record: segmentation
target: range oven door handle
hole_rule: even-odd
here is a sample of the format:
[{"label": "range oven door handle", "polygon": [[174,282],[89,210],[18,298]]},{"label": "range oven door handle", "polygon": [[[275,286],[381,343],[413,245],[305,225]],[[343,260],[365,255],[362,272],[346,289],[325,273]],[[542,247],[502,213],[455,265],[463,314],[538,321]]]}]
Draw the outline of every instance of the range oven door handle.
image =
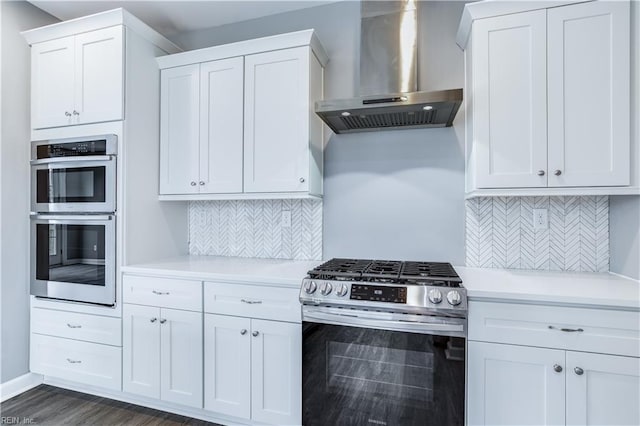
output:
[{"label": "range oven door handle", "polygon": [[111,161],[115,159],[115,155],[97,155],[93,156],[64,157],[48,158],[35,160],[31,160],[29,164],[33,165],[50,164],[54,163],[59,164],[69,163],[86,162],[98,162]]},{"label": "range oven door handle", "polygon": [[340,325],[397,331],[403,331],[415,333],[436,335],[438,334],[465,337],[465,326],[466,320],[461,318],[439,318],[435,321],[428,321],[425,317],[423,321],[414,321],[393,319],[375,318],[364,315],[331,313],[318,310],[311,311],[303,309],[303,321],[335,325]]}]

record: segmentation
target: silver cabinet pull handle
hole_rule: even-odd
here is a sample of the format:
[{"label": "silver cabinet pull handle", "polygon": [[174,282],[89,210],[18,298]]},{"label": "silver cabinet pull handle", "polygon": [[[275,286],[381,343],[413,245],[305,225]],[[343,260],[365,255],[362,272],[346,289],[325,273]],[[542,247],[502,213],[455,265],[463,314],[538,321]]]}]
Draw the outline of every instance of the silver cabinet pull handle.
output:
[{"label": "silver cabinet pull handle", "polygon": [[166,323],[167,320],[165,319],[160,319],[160,323],[162,324]]},{"label": "silver cabinet pull handle", "polygon": [[67,324],[68,328],[74,329],[81,328],[83,327],[80,325],[76,325],[68,323]]},{"label": "silver cabinet pull handle", "polygon": [[151,323],[155,323],[157,320],[157,318],[151,318],[150,321]]},{"label": "silver cabinet pull handle", "polygon": [[553,367],[554,371],[560,373],[558,372],[562,372],[563,370],[562,366],[561,366],[557,364],[556,363]]},{"label": "silver cabinet pull handle", "polygon": [[262,301],[250,301],[252,300],[241,299],[241,302],[248,304],[262,304]]},{"label": "silver cabinet pull handle", "polygon": [[562,173],[562,171],[560,170],[555,170],[554,175],[556,176],[560,176]]},{"label": "silver cabinet pull handle", "polygon": [[247,330],[246,329],[242,329],[240,332],[241,335],[245,335],[247,332]]},{"label": "silver cabinet pull handle", "polygon": [[67,358],[67,361],[72,364],[77,364],[83,362],[80,360],[73,360],[69,358]]},{"label": "silver cabinet pull handle", "polygon": [[162,292],[154,290],[152,290],[152,294],[153,293],[157,295],[168,295],[171,293],[167,292]]},{"label": "silver cabinet pull handle", "polygon": [[568,328],[560,328],[549,325],[548,328],[552,330],[558,330],[564,332],[583,332],[585,331],[581,328],[574,329]]},{"label": "silver cabinet pull handle", "polygon": [[258,331],[254,331],[253,333],[252,331],[252,335],[255,337],[256,337],[260,334],[259,333]]},{"label": "silver cabinet pull handle", "polygon": [[575,367],[574,370],[575,374],[578,375],[583,375],[584,371],[583,369],[579,367]]},{"label": "silver cabinet pull handle", "polygon": [[538,176],[543,176],[545,175],[545,171],[543,170],[539,170],[537,173]]}]

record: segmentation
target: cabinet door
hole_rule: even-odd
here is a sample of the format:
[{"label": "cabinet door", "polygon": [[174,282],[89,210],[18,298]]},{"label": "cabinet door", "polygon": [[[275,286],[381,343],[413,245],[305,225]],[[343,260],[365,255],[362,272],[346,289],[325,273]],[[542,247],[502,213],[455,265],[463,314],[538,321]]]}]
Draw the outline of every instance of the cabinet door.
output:
[{"label": "cabinet door", "polygon": [[160,313],[161,335],[161,400],[173,402],[198,408],[203,408],[203,370],[202,313],[162,308]]},{"label": "cabinet door", "polygon": [[640,359],[637,358],[568,351],[567,356],[567,377],[566,381],[567,393],[566,419],[568,425],[640,425]]},{"label": "cabinet door", "polygon": [[244,192],[275,192],[308,191],[309,157],[309,109],[314,107],[309,104],[309,47],[299,47],[246,56],[245,61],[245,108],[244,140],[245,144],[244,161]]},{"label": "cabinet door", "polygon": [[160,398],[160,331],[159,324],[160,308],[123,304],[123,391],[154,398]]},{"label": "cabinet door", "polygon": [[117,26],[79,34],[75,38],[75,64],[74,117],[76,124],[82,124],[118,120],[123,119],[123,100],[124,82],[123,57],[124,53],[123,32],[123,26]]},{"label": "cabinet door", "polygon": [[240,57],[200,64],[200,158],[199,181],[200,193],[242,193],[243,170],[243,115],[244,59]]},{"label": "cabinet door", "polygon": [[31,52],[32,59],[31,76],[31,112],[32,128],[36,129],[69,125],[72,121],[74,80],[74,37],[72,36],[35,44],[33,44]]},{"label": "cabinet door", "polygon": [[198,164],[199,160],[199,64],[161,70],[161,117],[160,154],[160,194],[186,194],[199,192],[197,184],[199,177]]},{"label": "cabinet door", "polygon": [[472,39],[473,59],[474,115],[474,146],[477,151],[476,187],[481,188],[522,187],[546,187],[547,154],[546,43],[546,10],[527,12],[474,21]]},{"label": "cabinet door", "polygon": [[[486,343],[468,341],[468,425],[518,425],[522,424],[541,425],[559,425],[565,423],[565,378],[564,365],[565,351],[521,346]],[[554,371],[554,365],[564,368],[559,372]]]},{"label": "cabinet door", "polygon": [[549,9],[548,14],[548,82],[549,186],[591,186],[628,185],[630,181],[629,111],[630,57],[629,2],[617,1],[599,1]]},{"label": "cabinet door", "polygon": [[250,360],[251,352],[251,320],[246,318],[207,314],[205,314],[205,335],[204,339],[205,373],[204,377],[205,395],[204,408],[208,410],[248,419],[251,415],[251,364]]},{"label": "cabinet door", "polygon": [[261,320],[252,321],[251,369],[252,373],[252,420],[272,424],[301,424],[301,398],[302,390],[301,357],[302,333],[300,324]]}]

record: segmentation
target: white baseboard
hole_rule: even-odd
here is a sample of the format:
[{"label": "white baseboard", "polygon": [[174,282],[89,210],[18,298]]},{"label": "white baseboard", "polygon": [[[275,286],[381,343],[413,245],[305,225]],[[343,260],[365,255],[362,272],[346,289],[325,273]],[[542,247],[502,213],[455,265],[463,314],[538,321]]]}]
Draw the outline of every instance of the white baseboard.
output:
[{"label": "white baseboard", "polygon": [[37,386],[43,383],[43,376],[35,373],[27,373],[23,375],[1,384],[0,385],[0,402],[3,402],[11,398]]}]

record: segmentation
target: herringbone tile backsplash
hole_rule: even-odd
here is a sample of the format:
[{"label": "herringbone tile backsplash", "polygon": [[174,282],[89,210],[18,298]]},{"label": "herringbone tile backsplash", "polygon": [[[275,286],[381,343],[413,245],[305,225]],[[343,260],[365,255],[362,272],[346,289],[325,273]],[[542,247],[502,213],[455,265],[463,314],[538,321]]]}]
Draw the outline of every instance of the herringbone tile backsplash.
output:
[{"label": "herringbone tile backsplash", "polygon": [[[587,196],[581,197],[560,196],[556,197],[482,197],[466,200],[466,266],[497,268],[583,271],[605,272],[609,270],[609,200],[607,196]],[[548,209],[549,229],[533,231],[533,208]]]},{"label": "herringbone tile backsplash", "polygon": [[[189,253],[195,255],[210,255],[307,260],[322,260],[322,202],[315,200],[248,200],[246,201],[194,201],[189,204]],[[283,209],[291,212],[291,227],[283,227],[281,221]]]}]

